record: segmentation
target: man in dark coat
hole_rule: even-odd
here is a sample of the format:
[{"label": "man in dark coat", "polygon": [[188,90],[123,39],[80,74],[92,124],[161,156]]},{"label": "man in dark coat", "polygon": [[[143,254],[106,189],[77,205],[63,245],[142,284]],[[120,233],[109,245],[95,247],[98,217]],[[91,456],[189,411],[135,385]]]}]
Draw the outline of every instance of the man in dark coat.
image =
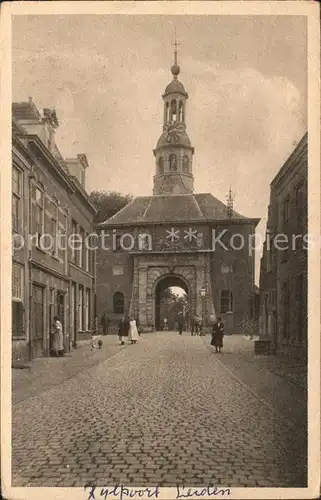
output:
[{"label": "man in dark coat", "polygon": [[221,350],[223,346],[224,326],[222,322],[220,317],[218,317],[216,322],[213,324],[212,331],[212,336],[211,345],[215,346],[216,352],[221,352]]},{"label": "man in dark coat", "polygon": [[183,330],[184,326],[184,318],[182,313],[181,311],[178,315],[178,327],[179,335],[182,335]]},{"label": "man in dark coat", "polygon": [[101,319],[101,323],[103,330],[103,335],[107,335],[108,333],[109,326],[110,320],[106,313],[104,313]]},{"label": "man in dark coat", "polygon": [[128,336],[129,322],[123,318],[122,318],[119,323],[118,326],[118,333],[120,344],[124,346],[125,342],[124,338]]}]

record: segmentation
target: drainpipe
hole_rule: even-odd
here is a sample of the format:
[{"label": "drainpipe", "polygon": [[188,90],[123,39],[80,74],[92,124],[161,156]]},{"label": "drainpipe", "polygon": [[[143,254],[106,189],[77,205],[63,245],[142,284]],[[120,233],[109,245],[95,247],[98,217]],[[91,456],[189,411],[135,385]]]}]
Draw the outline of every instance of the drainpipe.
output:
[{"label": "drainpipe", "polygon": [[32,244],[30,244],[30,239],[32,224],[32,193],[33,181],[35,178],[34,170],[34,166],[32,164],[31,170],[29,174],[29,197],[28,202],[29,208],[27,233],[28,245],[28,262],[29,284],[29,311],[28,326],[29,326],[28,330],[29,342],[28,341],[29,347],[29,361],[32,361],[32,327],[31,323],[32,313],[32,262],[31,264],[32,258]]}]

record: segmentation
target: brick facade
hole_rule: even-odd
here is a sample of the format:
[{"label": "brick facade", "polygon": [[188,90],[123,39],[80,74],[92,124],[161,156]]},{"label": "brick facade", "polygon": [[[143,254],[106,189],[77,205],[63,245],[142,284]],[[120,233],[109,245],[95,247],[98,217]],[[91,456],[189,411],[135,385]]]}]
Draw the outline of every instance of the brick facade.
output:
[{"label": "brick facade", "polygon": [[[306,355],[307,345],[307,253],[302,236],[307,235],[307,165],[308,143],[307,133],[302,139],[272,182],[267,227],[267,235],[261,260],[260,281],[260,337],[269,339],[273,350],[283,350],[301,355]],[[285,234],[289,242],[289,249],[282,249],[287,245],[279,239],[278,249],[274,243],[276,236]]]},{"label": "brick facade", "polygon": [[[42,117],[31,99],[28,103],[13,103],[13,131],[12,138],[13,160],[13,203],[12,212],[13,222],[12,229],[16,248],[23,237],[24,243],[21,248],[13,251],[12,286],[13,290],[12,331],[12,344],[13,360],[25,360],[49,355],[51,350],[51,328],[54,315],[58,314],[63,325],[64,339],[64,349],[67,353],[76,343],[78,338],[92,333],[95,297],[95,260],[94,251],[84,248],[73,253],[68,244],[68,239],[74,231],[74,223],[77,222],[76,230],[84,236],[93,232],[93,218],[96,210],[90,203],[80,179],[71,174],[54,141],[54,132],[58,122],[54,111],[45,110]],[[76,260],[78,254],[82,255],[81,262]],[[83,155],[74,162],[83,161]],[[56,238],[60,233],[60,242]]]}]

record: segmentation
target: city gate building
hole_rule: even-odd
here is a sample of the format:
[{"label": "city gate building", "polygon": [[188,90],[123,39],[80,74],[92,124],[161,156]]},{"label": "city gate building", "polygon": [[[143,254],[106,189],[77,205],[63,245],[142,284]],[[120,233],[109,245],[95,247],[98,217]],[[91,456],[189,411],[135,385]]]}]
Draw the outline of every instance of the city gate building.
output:
[{"label": "city gate building", "polygon": [[[188,318],[197,313],[202,318],[205,325],[209,325],[215,316],[221,316],[231,333],[241,331],[243,322],[252,317],[254,306],[254,269],[255,255],[249,251],[248,243],[254,233],[259,220],[241,215],[209,193],[194,193],[194,179],[193,166],[194,148],[187,131],[187,105],[188,95],[183,84],[178,78],[180,71],[175,50],[175,60],[171,69],[172,77],[163,94],[163,129],[153,152],[155,159],[155,171],[152,196],[137,196],[120,211],[97,227],[97,232],[111,250],[102,249],[97,251],[97,316],[107,315],[115,326],[123,315],[138,316],[142,328],[159,330],[162,319],[160,315],[160,300],[163,290],[170,286],[182,287],[188,295]],[[215,244],[215,239],[221,232],[225,235],[220,240],[223,244]],[[243,236],[245,243],[238,251],[232,248],[242,246],[240,241]]]}]

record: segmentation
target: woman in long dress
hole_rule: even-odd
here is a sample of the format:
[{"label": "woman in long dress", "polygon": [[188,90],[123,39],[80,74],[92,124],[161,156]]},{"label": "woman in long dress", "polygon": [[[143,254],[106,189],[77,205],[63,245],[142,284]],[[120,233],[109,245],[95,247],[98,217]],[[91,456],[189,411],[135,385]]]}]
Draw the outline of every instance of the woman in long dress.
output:
[{"label": "woman in long dress", "polygon": [[139,335],[135,319],[131,317],[129,321],[129,331],[128,338],[131,342],[132,344],[136,344],[139,339]]},{"label": "woman in long dress", "polygon": [[218,317],[216,322],[213,324],[212,329],[212,336],[211,345],[215,346],[215,351],[221,353],[221,350],[223,346],[224,328],[224,326],[222,322],[220,317]]},{"label": "woman in long dress", "polygon": [[61,356],[63,356],[64,346],[63,332],[62,325],[58,316],[54,316],[53,320],[52,339],[52,350],[54,354],[56,357]]}]

